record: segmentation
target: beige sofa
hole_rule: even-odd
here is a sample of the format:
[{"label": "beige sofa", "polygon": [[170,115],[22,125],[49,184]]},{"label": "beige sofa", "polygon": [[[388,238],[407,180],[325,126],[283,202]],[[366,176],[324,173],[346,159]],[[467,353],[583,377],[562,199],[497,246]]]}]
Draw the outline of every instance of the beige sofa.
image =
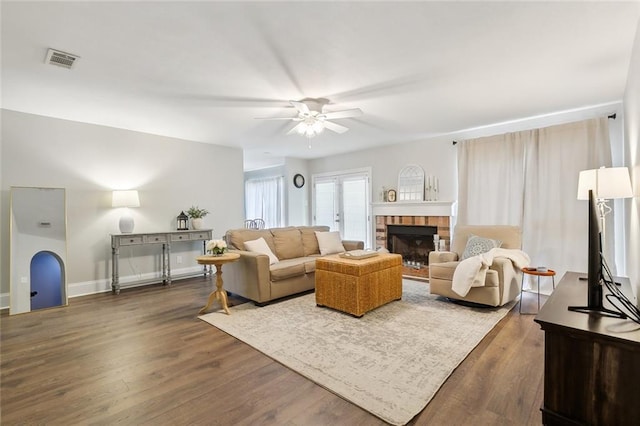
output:
[{"label": "beige sofa", "polygon": [[[300,226],[298,227],[275,228],[262,230],[248,229],[236,229],[227,231],[225,238],[230,250],[240,254],[240,260],[225,265],[223,271],[225,290],[251,300],[259,305],[280,298],[310,290],[315,289],[315,259],[321,256],[315,232],[328,232],[329,226]],[[280,261],[270,266],[268,255],[245,251],[245,242],[259,239],[261,236],[264,240]],[[345,250],[363,249],[364,245],[362,241],[350,241],[342,240]]]},{"label": "beige sofa", "polygon": [[452,290],[453,274],[465,249],[468,238],[473,235],[502,241],[501,248],[512,249],[521,249],[522,236],[520,228],[513,226],[483,226],[459,225],[455,227],[450,251],[430,252],[429,257],[429,280],[431,293],[454,299],[492,306],[501,306],[516,298],[519,294],[522,272],[514,266],[509,258],[495,258],[486,275],[484,287],[473,287],[465,297],[460,296]]}]

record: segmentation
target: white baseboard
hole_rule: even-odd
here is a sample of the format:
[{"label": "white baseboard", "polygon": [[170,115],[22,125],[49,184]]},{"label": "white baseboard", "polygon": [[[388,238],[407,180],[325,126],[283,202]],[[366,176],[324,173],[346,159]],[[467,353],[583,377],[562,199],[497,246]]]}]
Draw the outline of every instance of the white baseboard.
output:
[{"label": "white baseboard", "polygon": [[[93,294],[111,292],[111,278],[74,283],[68,283],[68,296],[71,298]],[[161,274],[154,272],[130,276],[120,277],[120,283],[123,287],[136,287],[162,281]],[[193,266],[193,267],[178,269],[171,269],[172,277],[177,277],[183,274],[196,274],[203,271],[202,266]],[[0,296],[0,309],[8,309],[10,305],[10,293],[2,293]],[[139,281],[146,281],[143,283],[135,284]]]},{"label": "white baseboard", "polygon": [[8,309],[10,305],[10,294],[8,293],[1,293],[0,296],[0,309]]}]

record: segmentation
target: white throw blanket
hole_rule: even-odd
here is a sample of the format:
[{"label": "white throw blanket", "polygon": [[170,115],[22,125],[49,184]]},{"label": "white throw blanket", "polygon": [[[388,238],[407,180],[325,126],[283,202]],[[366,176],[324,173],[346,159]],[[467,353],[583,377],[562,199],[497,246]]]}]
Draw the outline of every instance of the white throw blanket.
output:
[{"label": "white throw blanket", "polygon": [[526,253],[520,250],[514,249],[493,248],[489,252],[468,258],[459,263],[454,272],[452,284],[452,290],[456,293],[463,297],[467,295],[469,291],[472,287],[480,287],[484,286],[486,274],[495,257],[504,257],[510,259],[517,268],[522,269],[530,264],[530,258]]}]

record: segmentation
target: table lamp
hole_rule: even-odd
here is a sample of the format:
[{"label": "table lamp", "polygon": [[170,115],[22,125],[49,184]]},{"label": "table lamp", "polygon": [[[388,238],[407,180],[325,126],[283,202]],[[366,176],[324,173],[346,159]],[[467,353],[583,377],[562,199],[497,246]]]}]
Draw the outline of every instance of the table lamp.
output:
[{"label": "table lamp", "polygon": [[629,198],[633,197],[629,172],[627,167],[614,167],[610,168],[600,167],[602,168],[581,171],[579,175],[578,191],[577,198],[580,200],[589,200],[589,190],[593,190],[597,203],[601,224],[602,242],[604,248],[605,232],[605,217],[612,209],[607,203],[608,199]]},{"label": "table lamp", "polygon": [[124,210],[119,222],[119,228],[121,233],[132,233],[134,226],[134,221],[129,210],[130,207],[139,207],[140,205],[139,198],[137,190],[114,190],[112,196],[112,207],[117,208],[122,207]]}]

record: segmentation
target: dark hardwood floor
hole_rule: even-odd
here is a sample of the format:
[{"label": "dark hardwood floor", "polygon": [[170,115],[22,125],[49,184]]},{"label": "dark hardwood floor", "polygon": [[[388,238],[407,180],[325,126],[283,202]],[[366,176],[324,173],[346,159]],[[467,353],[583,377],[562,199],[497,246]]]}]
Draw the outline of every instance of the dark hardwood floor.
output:
[{"label": "dark hardwood floor", "polygon": [[[1,312],[0,421],[2,425],[29,424],[126,424],[181,425],[185,424],[254,425],[373,425],[385,423],[367,412],[337,396],[197,318],[198,311],[205,303],[212,285],[208,280],[197,278],[175,282],[171,288],[155,285],[123,290],[120,295],[100,294],[70,299],[70,306],[10,316],[7,309]],[[429,404],[410,424],[420,425],[540,425],[543,382],[543,333],[530,315],[519,315],[516,307],[485,338],[449,378]],[[231,303],[242,303],[240,299],[232,297]]]}]

